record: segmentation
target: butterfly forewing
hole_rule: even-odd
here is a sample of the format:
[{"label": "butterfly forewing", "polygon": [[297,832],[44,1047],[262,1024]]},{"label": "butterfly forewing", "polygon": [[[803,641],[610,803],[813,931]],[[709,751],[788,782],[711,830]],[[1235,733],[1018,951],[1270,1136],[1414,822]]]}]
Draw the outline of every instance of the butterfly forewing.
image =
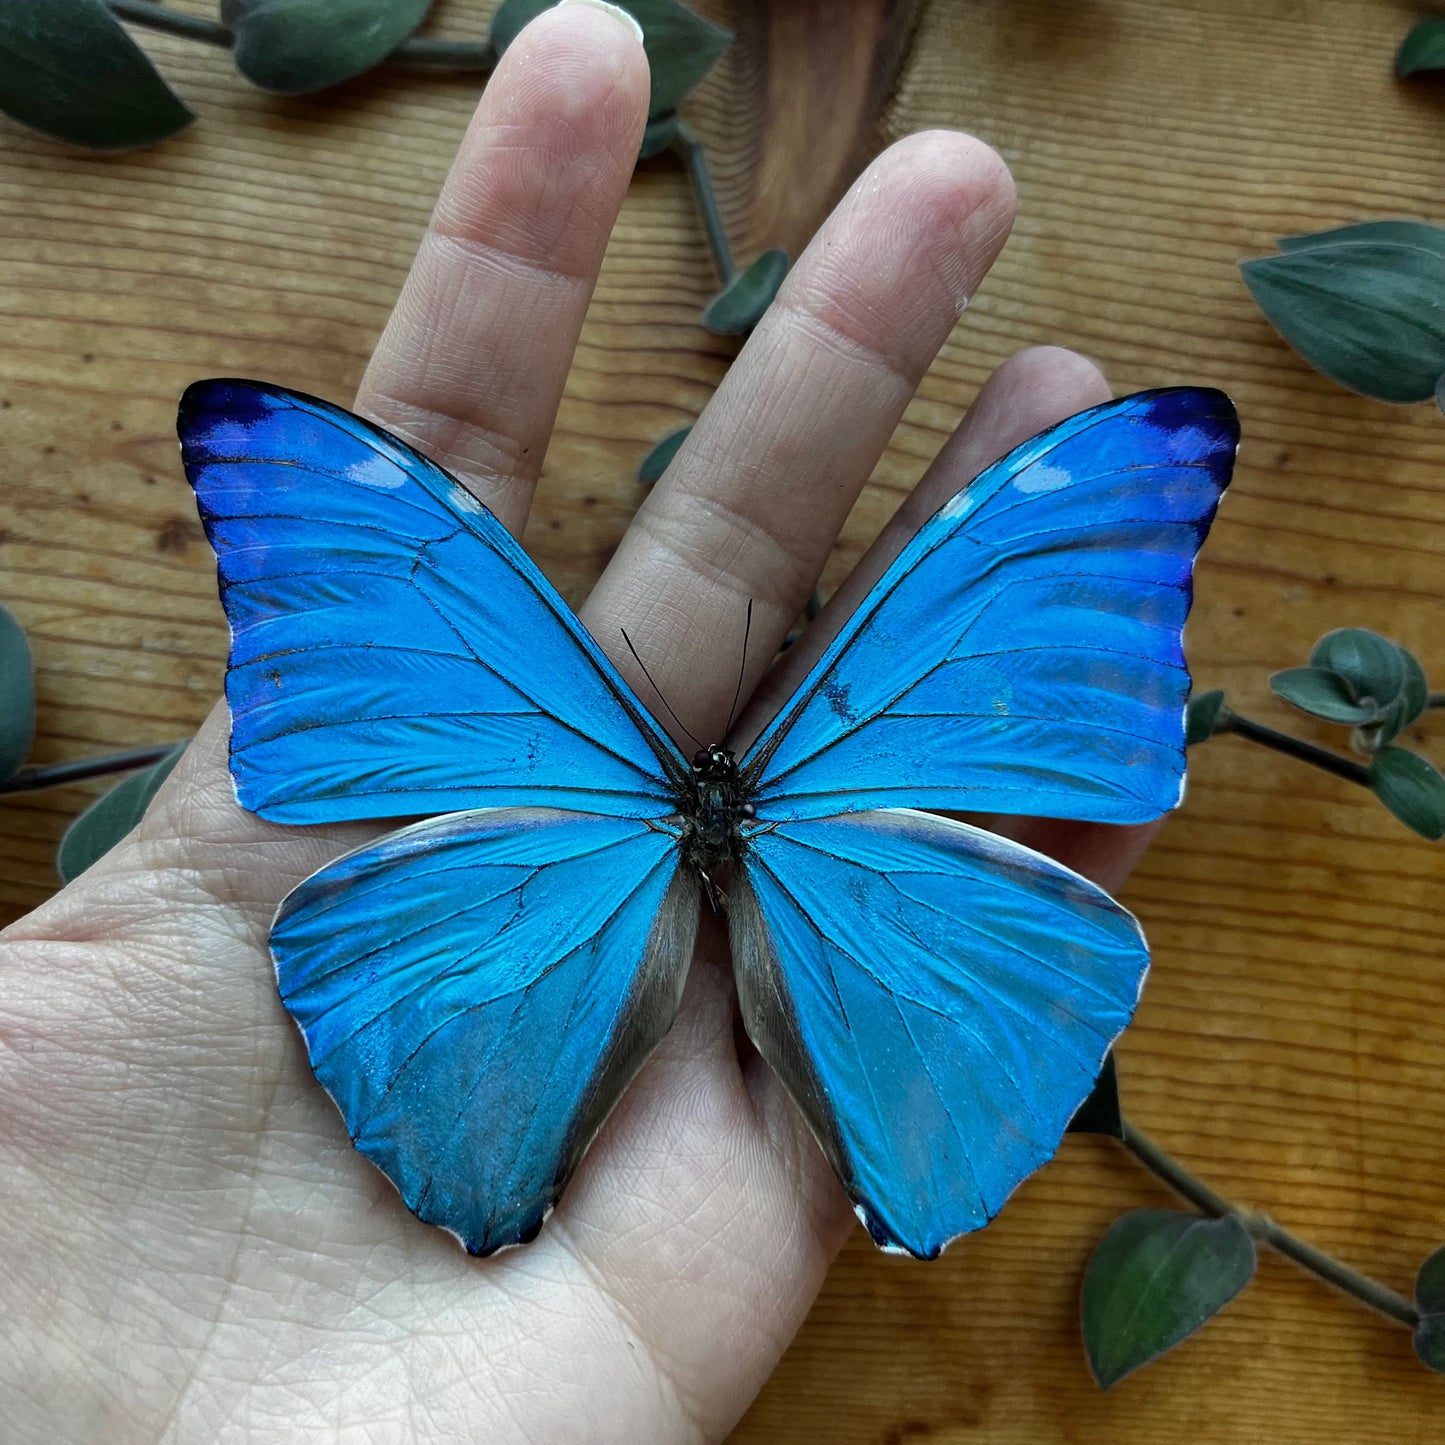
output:
[{"label": "butterfly forewing", "polygon": [[326,402],[255,383],[219,380],[196,383],[184,395],[179,422],[183,459],[218,559],[222,599],[233,631],[226,691],[232,714],[231,769],[243,805],[275,822],[312,823],[421,814],[487,806],[557,806],[630,818],[665,815],[685,763],[545,578],[496,519],[445,473],[385,432]]},{"label": "butterfly forewing", "polygon": [[1085,411],[998,461],[930,520],[888,569],[743,761],[760,817],[797,819],[879,807],[909,806],[1129,822],[1151,820],[1178,803],[1183,779],[1183,711],[1190,684],[1181,649],[1194,560],[1230,474],[1238,433],[1233,407],[1218,391],[1181,389],[1140,394]]}]

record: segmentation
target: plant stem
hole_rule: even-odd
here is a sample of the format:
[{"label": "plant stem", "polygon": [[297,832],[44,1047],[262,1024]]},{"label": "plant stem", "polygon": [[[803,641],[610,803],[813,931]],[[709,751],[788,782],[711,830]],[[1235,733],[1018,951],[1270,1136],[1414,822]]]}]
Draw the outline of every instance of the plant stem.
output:
[{"label": "plant stem", "polygon": [[22,768],[0,786],[0,793],[31,791],[69,784],[95,777],[133,770],[155,764],[183,744],[185,740],[160,744],[150,745],[99,757],[45,766],[34,766]]},{"label": "plant stem", "polygon": [[[233,47],[234,35],[226,26],[214,21],[172,10],[149,0],[107,0],[109,7],[118,17],[142,26],[227,49]],[[414,37],[402,43],[388,59],[409,65],[462,72],[488,72],[495,67],[497,56],[490,42],[468,42]]]},{"label": "plant stem", "polygon": [[1215,735],[1231,732],[1290,756],[1362,786],[1369,786],[1369,771],[1364,765],[1298,738],[1279,732],[1241,716],[1231,709],[1225,709],[1215,729]]},{"label": "plant stem", "polygon": [[411,66],[463,73],[488,73],[495,68],[498,57],[490,42],[473,42],[426,38],[413,38],[404,42],[388,59]]},{"label": "plant stem", "polygon": [[1206,1215],[1218,1218],[1234,1215],[1256,1240],[1265,1244],[1319,1278],[1384,1315],[1413,1329],[1419,1322],[1418,1313],[1410,1301],[1392,1289],[1352,1269],[1291,1233],[1263,1212],[1239,1208],[1215,1192],[1126,1119],[1121,1119],[1124,1147],[1150,1171]]},{"label": "plant stem", "polygon": [[168,9],[163,5],[142,0],[107,0],[109,7],[118,17],[149,28],[229,49],[233,39],[231,31],[221,23]]},{"label": "plant stem", "polygon": [[736,273],[730,242],[712,182],[703,145],[687,124],[679,119],[671,148],[685,163],[718,275],[723,288],[728,285]]}]

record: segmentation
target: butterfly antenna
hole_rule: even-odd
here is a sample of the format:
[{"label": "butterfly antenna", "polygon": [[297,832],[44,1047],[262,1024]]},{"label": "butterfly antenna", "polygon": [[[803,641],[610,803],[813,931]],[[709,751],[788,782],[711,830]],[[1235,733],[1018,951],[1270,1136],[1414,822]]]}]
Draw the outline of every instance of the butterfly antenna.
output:
[{"label": "butterfly antenna", "polygon": [[631,641],[625,629],[621,628],[621,633],[629,651],[674,723],[688,736],[700,750],[705,746],[690,731],[673,710],[653,678]]},{"label": "butterfly antenna", "polygon": [[747,605],[744,636],[738,677],[735,693],[723,734],[724,739],[730,734],[741,696],[741,691],[745,675],[747,652],[753,609],[753,600],[749,598]]}]

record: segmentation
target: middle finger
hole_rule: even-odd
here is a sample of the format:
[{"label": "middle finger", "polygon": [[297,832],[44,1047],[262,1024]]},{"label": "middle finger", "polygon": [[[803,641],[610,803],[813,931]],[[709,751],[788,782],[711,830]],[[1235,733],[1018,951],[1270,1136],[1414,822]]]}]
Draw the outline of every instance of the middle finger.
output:
[{"label": "middle finger", "polygon": [[811,242],[666,474],[646,501],[583,612],[584,621],[648,702],[657,708],[658,698],[631,658],[618,655],[619,628],[640,639],[643,659],[662,694],[704,743],[720,734],[736,686],[745,610],[751,600],[753,612],[743,696],[763,671],[809,593],[840,529],[922,377],[1008,235],[1014,208],[1013,184],[1001,160],[980,141],[953,132],[926,132],[896,143],[868,168]]}]

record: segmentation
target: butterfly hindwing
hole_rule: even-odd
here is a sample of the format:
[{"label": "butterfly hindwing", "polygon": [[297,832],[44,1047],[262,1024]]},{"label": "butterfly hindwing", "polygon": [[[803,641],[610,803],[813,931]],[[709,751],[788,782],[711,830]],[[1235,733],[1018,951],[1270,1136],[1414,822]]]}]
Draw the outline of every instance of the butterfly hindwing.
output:
[{"label": "butterfly hindwing", "polygon": [[1147,951],[1134,919],[1096,886],[1043,856],[968,825],[918,812],[891,810],[759,827],[730,889],[730,929],[743,1019],[751,1037],[797,1101],[874,1240],[882,1246],[932,1259],[953,1237],[987,1223],[1021,1179],[1053,1154],[1068,1122],[1094,1083],[1108,1048],[1132,1016],[1147,967]]},{"label": "butterfly hindwing", "polygon": [[313,1069],[336,1103],[357,1148],[387,1175],[414,1213],[457,1234],[472,1253],[485,1254],[532,1237],[616,1098],[671,1024],[691,956],[699,904],[694,878],[679,869],[674,837],[636,821],[539,809],[493,809],[453,815],[400,830],[329,865],[297,888],[282,906],[270,936],[281,995],[304,1037]]},{"label": "butterfly hindwing", "polygon": [[226,691],[232,714],[231,770],[242,805],[275,822],[312,823],[431,813],[488,806],[555,806],[625,817],[657,817],[671,807],[666,775],[685,764],[560,598],[507,531],[455,481],[401,442],[341,408],[282,389],[244,381],[212,380],[188,388],[178,419],[185,466],[218,558],[222,599],[233,631]]},{"label": "butterfly hindwing", "polygon": [[1231,470],[1239,433],[1233,407],[1222,393],[1201,388],[1145,392],[1088,410],[1033,439],[990,468],[932,518],[899,555],[742,762],[761,817],[795,819],[895,806],[1040,815],[1119,823],[1150,820],[1178,804],[1183,780],[1183,712],[1190,684],[1181,649],[1194,560]]}]

